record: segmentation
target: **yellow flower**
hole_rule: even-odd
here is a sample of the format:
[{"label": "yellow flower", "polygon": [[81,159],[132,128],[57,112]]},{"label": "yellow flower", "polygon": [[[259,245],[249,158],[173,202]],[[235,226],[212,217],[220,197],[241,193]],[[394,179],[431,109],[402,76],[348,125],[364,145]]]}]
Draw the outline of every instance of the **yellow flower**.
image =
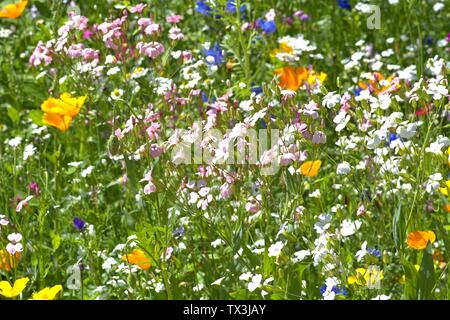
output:
[{"label": "yellow flower", "polygon": [[15,297],[21,294],[29,280],[29,278],[20,278],[15,281],[13,286],[7,281],[1,281],[0,284],[0,295],[3,295],[4,297],[11,298]]},{"label": "yellow flower", "polygon": [[273,50],[272,51],[270,55],[272,56],[270,57],[276,57],[277,54],[281,53],[292,54],[293,52],[293,48],[285,42],[281,42],[279,46],[280,47]]},{"label": "yellow flower", "polygon": [[450,180],[447,180],[444,187],[439,188],[439,190],[443,195],[448,196],[450,188]]},{"label": "yellow flower", "polygon": [[43,289],[36,293],[33,293],[31,301],[32,300],[53,300],[58,293],[62,290],[62,286],[60,285],[56,285],[50,288],[48,287]]},{"label": "yellow flower", "polygon": [[316,176],[318,173],[321,166],[321,160],[316,160],[314,161],[308,161],[303,163],[300,168],[300,173],[305,176],[312,177]]},{"label": "yellow flower", "polygon": [[123,261],[127,261],[131,264],[138,265],[140,268],[145,270],[150,268],[152,265],[151,266],[151,261],[145,254],[143,250],[139,249],[134,249],[131,253],[123,256],[122,259]]},{"label": "yellow flower", "polygon": [[0,18],[6,18],[15,19],[19,18],[22,14],[26,6],[27,6],[28,0],[23,0],[19,2],[14,4],[9,4],[4,7],[0,9]]},{"label": "yellow flower", "polygon": [[84,103],[86,98],[85,96],[77,97],[73,97],[68,93],[63,93],[59,99],[51,97],[42,103],[41,109],[44,113],[42,120],[44,124],[50,125],[55,127],[61,131],[66,131],[70,126],[74,117],[79,113]]},{"label": "yellow flower", "polygon": [[21,252],[17,252],[13,255],[9,254],[6,250],[0,249],[0,270],[10,271],[11,269],[15,269],[17,266],[19,262],[21,256]]},{"label": "yellow flower", "polygon": [[367,270],[363,268],[357,268],[356,271],[356,275],[354,276],[349,276],[347,280],[349,284],[353,284],[362,285],[372,286],[376,285],[376,283],[384,278],[383,271],[378,269],[379,268],[370,268]]},{"label": "yellow flower", "polygon": [[434,232],[429,230],[425,230],[427,231],[416,231],[412,232],[408,235],[407,242],[408,246],[413,249],[420,250],[425,249],[429,240],[432,244],[436,239],[436,236]]}]

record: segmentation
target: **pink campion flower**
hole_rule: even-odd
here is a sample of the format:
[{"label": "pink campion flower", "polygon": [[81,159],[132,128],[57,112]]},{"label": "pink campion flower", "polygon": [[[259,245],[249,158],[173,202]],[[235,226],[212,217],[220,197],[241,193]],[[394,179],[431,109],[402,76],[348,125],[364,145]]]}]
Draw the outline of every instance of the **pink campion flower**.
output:
[{"label": "pink campion flower", "polygon": [[135,7],[130,8],[130,12],[133,13],[139,13],[139,14],[143,12],[143,11],[147,6],[147,4],[141,3],[138,4],[134,6]]},{"label": "pink campion flower", "polygon": [[86,29],[88,25],[88,18],[84,16],[78,15],[72,12],[70,13],[69,14],[70,20],[67,22],[67,26],[68,25],[72,28],[82,31]]},{"label": "pink campion flower", "polygon": [[225,200],[226,199],[230,198],[233,192],[232,185],[231,185],[228,183],[224,183],[220,188],[220,198]]},{"label": "pink campion flower", "polygon": [[124,137],[124,135],[121,129],[119,128],[115,130],[114,133],[118,140],[122,140]]},{"label": "pink campion flower", "polygon": [[136,48],[141,55],[145,55],[150,58],[153,59],[159,56],[164,53],[164,47],[161,43],[155,42],[148,43],[141,42],[137,43]]},{"label": "pink campion flower", "polygon": [[6,218],[6,216],[2,215],[0,215],[0,227],[2,226],[6,226],[10,223],[9,222]]},{"label": "pink campion flower", "polygon": [[352,96],[347,92],[345,92],[342,97],[340,103],[341,109],[340,107],[340,112],[348,112],[348,111],[351,107],[350,102],[352,98]]},{"label": "pink campion flower", "polygon": [[292,153],[286,153],[282,155],[281,154],[279,161],[281,166],[286,166],[290,164],[294,161],[296,160],[296,156]]},{"label": "pink campion flower", "polygon": [[150,140],[156,140],[160,137],[159,136],[158,132],[160,128],[160,124],[155,122],[154,121],[146,130],[146,131]]},{"label": "pink campion flower", "polygon": [[61,26],[58,30],[58,32],[57,30],[59,36],[62,37],[66,37],[70,31],[70,26],[66,24],[66,25]]},{"label": "pink campion flower", "polygon": [[33,181],[29,184],[28,188],[31,194],[32,193],[34,195],[38,196],[40,193],[40,189],[38,183],[36,181]]},{"label": "pink campion flower", "polygon": [[165,250],[164,258],[166,261],[169,260],[172,255],[172,254],[174,250],[172,246],[168,246],[170,247],[167,247],[166,252]]},{"label": "pink campion flower", "polygon": [[259,212],[261,208],[260,204],[257,200],[252,197],[251,197],[245,205],[245,207],[246,211],[251,212],[249,213],[255,214]]},{"label": "pink campion flower", "polygon": [[15,243],[17,244],[9,243],[8,244],[6,247],[7,252],[11,255],[13,255],[17,253],[17,252],[21,252],[23,251],[23,247],[21,243]]},{"label": "pink campion flower", "polygon": [[313,136],[312,138],[312,142],[315,144],[325,144],[326,142],[326,134],[320,131],[316,131]]},{"label": "pink campion flower", "polygon": [[211,108],[213,108],[217,113],[221,113],[224,112],[228,110],[226,102],[220,101],[218,101],[218,100],[211,104]]},{"label": "pink campion flower", "polygon": [[183,18],[182,16],[178,15],[172,15],[174,16],[170,16],[166,17],[166,20],[168,23],[175,24],[179,23]]},{"label": "pink campion flower", "polygon": [[172,27],[169,31],[169,37],[170,39],[175,41],[176,40],[183,40],[184,38],[184,34],[180,31],[182,30],[176,27]]},{"label": "pink campion flower", "polygon": [[29,195],[31,196],[28,196],[23,200],[18,203],[16,207],[16,212],[20,212],[23,208],[23,207],[27,206],[29,201],[35,197],[33,195]]},{"label": "pink campion flower", "polygon": [[361,204],[357,210],[357,216],[361,216],[362,215],[366,212],[364,204]]},{"label": "pink campion flower", "polygon": [[162,28],[159,24],[153,23],[149,25],[144,29],[144,33],[147,35],[153,35],[157,33],[162,30]]},{"label": "pink campion flower", "polygon": [[90,48],[86,48],[82,50],[82,55],[84,60],[87,61],[99,60],[99,56],[100,54],[98,50],[95,50]]},{"label": "pink campion flower", "polygon": [[81,57],[83,52],[84,46],[83,44],[72,44],[68,49],[67,54],[70,58],[74,59],[75,58]]},{"label": "pink campion flower", "polygon": [[52,62],[53,58],[52,57],[52,53],[50,49],[51,47],[51,43],[48,43],[44,45],[42,41],[39,41],[35,49],[29,59],[29,63],[34,67],[36,67],[43,63],[47,66],[48,65]]},{"label": "pink campion flower", "polygon": [[146,27],[153,23],[153,20],[150,18],[141,18],[138,20],[138,24],[141,28],[141,30],[144,30],[145,28]]},{"label": "pink campion flower", "polygon": [[142,182],[147,182],[147,183],[144,187],[144,194],[148,195],[152,193],[156,192],[156,187],[153,182],[153,179],[151,171],[150,171],[145,174],[144,178],[139,181]]},{"label": "pink campion flower", "polygon": [[20,233],[12,233],[7,236],[7,237],[9,241],[13,243],[17,243],[21,241],[23,237],[22,236]]},{"label": "pink campion flower", "polygon": [[93,35],[95,33],[89,30],[85,30],[83,33],[82,37],[84,38],[82,39],[89,40]]},{"label": "pink campion flower", "polygon": [[273,8],[269,10],[270,11],[266,13],[265,18],[267,21],[271,21],[275,20],[276,14]]},{"label": "pink campion flower", "polygon": [[158,144],[152,144],[150,147],[150,153],[153,158],[159,157],[162,154],[163,150]]},{"label": "pink campion flower", "polygon": [[293,13],[294,18],[295,17],[301,17],[304,13],[304,11],[303,10],[299,10]]}]

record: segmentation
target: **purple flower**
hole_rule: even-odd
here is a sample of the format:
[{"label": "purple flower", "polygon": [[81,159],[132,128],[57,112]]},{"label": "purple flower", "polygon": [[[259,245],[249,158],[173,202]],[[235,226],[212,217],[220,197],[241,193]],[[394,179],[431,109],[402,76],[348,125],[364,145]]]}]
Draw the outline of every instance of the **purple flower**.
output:
[{"label": "purple flower", "polygon": [[82,231],[86,226],[86,222],[80,218],[76,217],[73,220],[73,224],[76,229],[80,231]]}]

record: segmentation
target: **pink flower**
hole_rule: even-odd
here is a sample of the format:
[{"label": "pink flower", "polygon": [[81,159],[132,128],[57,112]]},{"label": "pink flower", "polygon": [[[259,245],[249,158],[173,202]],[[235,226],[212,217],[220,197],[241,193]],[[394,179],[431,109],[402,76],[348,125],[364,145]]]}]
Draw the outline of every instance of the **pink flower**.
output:
[{"label": "pink flower", "polygon": [[153,182],[153,177],[152,179],[151,171],[150,171],[145,174],[144,178],[139,181],[142,182],[147,182],[147,183],[144,187],[144,194],[148,195],[152,193],[156,192],[156,187]]},{"label": "pink flower", "polygon": [[312,138],[312,142],[315,144],[325,144],[326,142],[326,137],[325,133],[324,133],[320,131],[316,131],[313,136]]},{"label": "pink flower", "polygon": [[160,156],[163,150],[162,149],[159,145],[155,144],[152,144],[150,148],[150,152],[152,157],[155,158]]},{"label": "pink flower", "polygon": [[144,29],[144,33],[147,35],[152,35],[157,33],[161,30],[161,26],[159,24],[153,23],[149,25]]},{"label": "pink flower", "polygon": [[44,45],[42,41],[39,41],[34,51],[30,57],[29,62],[32,66],[36,67],[40,65],[41,63],[45,63],[46,66],[50,64],[52,62],[52,58],[50,49],[51,45],[50,44]]},{"label": "pink flower", "polygon": [[9,222],[4,215],[0,215],[0,226],[6,226],[10,223]]},{"label": "pink flower", "polygon": [[222,199],[226,199],[230,198],[233,192],[232,189],[231,185],[228,183],[224,183],[220,188],[220,196]]},{"label": "pink flower", "polygon": [[172,15],[174,16],[170,16],[166,17],[166,21],[169,23],[174,24],[179,23],[183,18],[182,16],[178,15]]},{"label": "pink flower", "polygon": [[71,59],[81,57],[83,52],[84,46],[83,44],[72,44],[69,48],[67,52],[67,54]]},{"label": "pink flower", "polygon": [[140,18],[138,21],[138,25],[143,29],[154,22],[153,21],[151,18]]},{"label": "pink flower", "polygon": [[141,55],[145,55],[152,59],[153,59],[159,56],[163,53],[164,53],[164,47],[161,43],[155,42],[148,43],[141,42],[137,43],[136,48],[139,52]]},{"label": "pink flower", "polygon": [[25,200],[20,201],[16,207],[16,212],[20,212],[22,209],[24,207],[28,205],[28,201],[29,201],[33,198],[35,197],[32,195],[28,196],[24,199]]},{"label": "pink flower", "polygon": [[297,159],[293,153],[286,153],[280,156],[280,165],[282,166],[286,166],[290,164]]},{"label": "pink flower", "polygon": [[141,3],[134,6],[135,7],[130,8],[130,12],[133,13],[142,13],[144,9],[145,9],[147,5],[143,3]]},{"label": "pink flower", "polygon": [[21,252],[23,251],[23,247],[22,244],[18,243],[16,244],[8,243],[8,245],[6,247],[7,252],[12,255],[16,254],[17,252]]},{"label": "pink flower", "polygon": [[86,48],[82,50],[82,55],[84,60],[88,61],[97,60],[99,59],[99,52],[100,51],[89,48]]},{"label": "pink flower", "polygon": [[271,21],[275,20],[276,14],[274,10],[275,9],[270,9],[269,12],[266,13],[265,18],[267,21]]},{"label": "pink flower", "polygon": [[172,27],[169,31],[169,38],[172,40],[183,40],[184,38],[184,34],[180,31],[182,30],[176,27]]},{"label": "pink flower", "polygon": [[117,129],[116,129],[114,133],[118,140],[122,140],[124,137],[124,135],[121,129],[119,128]]},{"label": "pink flower", "polygon": [[17,243],[21,241],[22,239],[22,235],[19,233],[12,233],[7,236],[7,237],[9,241],[13,243]]}]

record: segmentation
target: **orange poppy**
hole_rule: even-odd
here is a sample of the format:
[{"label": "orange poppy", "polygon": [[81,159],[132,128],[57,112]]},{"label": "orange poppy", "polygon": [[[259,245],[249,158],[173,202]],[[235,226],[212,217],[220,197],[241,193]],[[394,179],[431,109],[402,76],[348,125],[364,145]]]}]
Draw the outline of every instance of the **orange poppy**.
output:
[{"label": "orange poppy", "polygon": [[[392,76],[386,79],[385,78],[381,73],[376,72],[373,74],[374,78],[375,79],[368,80],[368,83],[363,82],[359,82],[359,87],[364,90],[370,89],[371,92],[375,93],[375,95],[377,95],[386,91],[390,89],[397,90],[400,86],[399,84],[395,84],[393,80],[394,79]],[[381,81],[383,81],[384,85],[381,84]]]},{"label": "orange poppy", "polygon": [[448,213],[450,213],[450,204],[445,204],[444,206],[444,210]]},{"label": "orange poppy", "polygon": [[50,125],[55,127],[62,131],[66,131],[70,126],[74,117],[78,114],[85,101],[86,97],[85,96],[79,97],[73,97],[68,93],[62,93],[59,99],[51,97],[42,103],[41,108],[44,113],[42,120],[44,124]]},{"label": "orange poppy", "polygon": [[123,256],[121,260],[128,261],[128,263],[136,265],[145,270],[150,268],[152,265],[151,266],[151,261],[145,254],[143,250],[139,249],[134,249],[131,253]]},{"label": "orange poppy", "polygon": [[436,240],[436,236],[434,232],[430,230],[425,230],[427,231],[416,231],[412,232],[408,235],[407,242],[408,246],[413,249],[420,250],[425,249],[429,240],[431,244],[432,243]]},{"label": "orange poppy", "polygon": [[19,2],[14,4],[9,4],[4,7],[0,9],[0,18],[5,18],[16,19],[20,17],[28,3],[28,0],[23,0]]},{"label": "orange poppy", "polygon": [[9,254],[8,252],[2,249],[0,249],[0,270],[10,271],[11,269],[15,269],[17,266],[21,257],[21,253],[19,252],[18,252],[14,255]]},{"label": "orange poppy", "polygon": [[312,177],[316,176],[318,173],[321,166],[321,160],[316,160],[314,161],[308,161],[303,163],[300,168],[300,173],[305,176]]},{"label": "orange poppy", "polygon": [[280,80],[279,84],[282,88],[291,90],[295,91],[303,85],[308,78],[308,70],[304,67],[295,67],[288,66],[280,68],[274,70],[275,74],[279,76]]}]

